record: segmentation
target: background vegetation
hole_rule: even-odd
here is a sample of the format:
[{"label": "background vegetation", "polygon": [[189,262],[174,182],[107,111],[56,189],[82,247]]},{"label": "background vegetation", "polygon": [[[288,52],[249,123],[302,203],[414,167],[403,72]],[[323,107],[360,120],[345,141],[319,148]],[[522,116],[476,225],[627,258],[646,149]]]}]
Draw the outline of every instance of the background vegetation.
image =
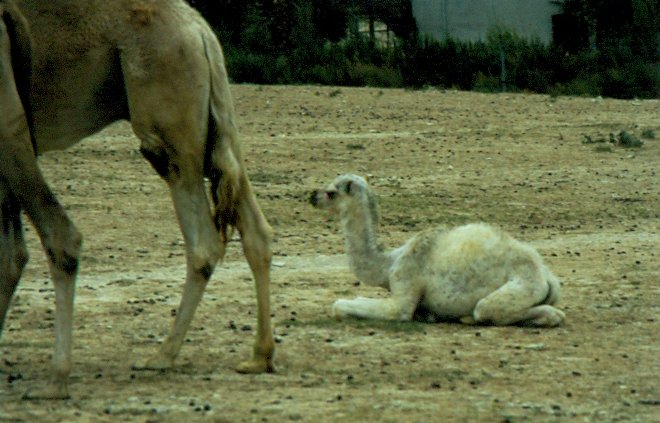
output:
[{"label": "background vegetation", "polygon": [[555,38],[552,46],[524,38],[505,28],[493,28],[485,41],[473,43],[448,38],[441,41],[425,37],[417,32],[409,0],[189,0],[212,24],[224,45],[230,74],[234,81],[267,84],[311,83],[352,86],[407,87],[415,88],[429,86],[488,91],[506,90],[517,91],[523,90],[554,95],[584,95],[623,98],[660,98],[659,4],[657,0],[557,0],[563,13],[553,19]]}]

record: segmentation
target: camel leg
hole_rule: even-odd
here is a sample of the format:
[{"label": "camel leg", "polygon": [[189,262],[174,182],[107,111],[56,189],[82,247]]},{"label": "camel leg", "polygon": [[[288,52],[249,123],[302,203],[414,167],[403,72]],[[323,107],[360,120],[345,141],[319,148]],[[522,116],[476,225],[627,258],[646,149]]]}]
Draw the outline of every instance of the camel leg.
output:
[{"label": "camel leg", "polygon": [[333,317],[339,320],[349,317],[364,319],[392,321],[408,321],[412,320],[415,307],[410,305],[410,301],[403,302],[397,298],[377,299],[361,297],[357,297],[352,300],[341,299],[336,301],[332,307],[332,313]]},{"label": "camel leg", "polygon": [[[25,211],[36,228],[49,259],[49,265],[56,292],[55,337],[55,350],[52,360],[51,382],[25,394],[25,398],[59,399],[68,397],[68,378],[71,366],[73,299],[81,240],[80,235],[47,185],[38,167],[30,139],[27,121],[11,75],[11,68],[3,62],[0,68],[0,162],[0,189],[4,192],[2,202],[17,202]],[[16,249],[13,259],[18,259],[18,264],[28,257],[21,254],[23,247],[17,218],[18,206],[10,205],[2,211],[4,226],[5,212],[14,232],[12,244]],[[19,272],[14,272],[14,276],[6,276],[3,271],[1,312],[4,317],[10,298],[18,281]],[[2,247],[3,262],[11,261],[11,254],[5,256],[6,246]],[[0,46],[4,50],[8,47],[2,43],[7,39],[0,36]],[[7,244],[7,234],[3,233],[3,243]],[[7,58],[6,51],[0,51]]]},{"label": "camel leg", "polygon": [[243,373],[253,373],[274,372],[273,362],[274,346],[270,316],[270,269],[272,256],[271,249],[272,230],[256,201],[247,178],[243,175],[242,186],[243,190],[238,208],[238,228],[241,235],[242,243],[245,255],[254,276],[257,298],[257,333],[252,358],[239,364],[237,371]]},{"label": "camel leg", "polygon": [[[224,255],[224,250],[213,220],[205,191],[200,166],[186,166],[182,163],[171,163],[175,155],[167,155],[162,151],[154,150],[152,142],[143,143],[143,153],[169,185],[186,245],[187,265],[187,275],[180,307],[175,320],[173,329],[155,356],[142,363],[135,364],[133,368],[137,370],[162,369],[171,368],[178,353],[209,279],[219,258]],[[273,372],[272,360],[274,348],[270,319],[269,291],[271,254],[270,249],[271,229],[257,204],[247,179],[244,177],[242,184],[243,190],[238,208],[238,228],[241,235],[245,254],[255,278],[258,307],[258,319],[257,332],[253,358],[239,365],[237,371],[245,373]],[[177,169],[177,174],[173,175],[169,169]],[[145,137],[153,141],[154,137]]]},{"label": "camel leg", "polygon": [[145,29],[143,43],[148,46],[148,66],[141,67],[137,65],[146,63],[142,55],[134,56],[141,48],[122,52],[122,64],[131,122],[134,132],[141,141],[140,151],[168,186],[185,244],[186,264],[186,276],[181,301],[172,329],[157,352],[146,360],[134,364],[133,369],[140,370],[172,368],[208,282],[217,263],[225,252],[212,216],[204,182],[204,162],[206,149],[209,112],[208,65],[204,57],[199,55],[196,45],[188,44],[180,37],[173,41],[181,43],[177,51],[177,60],[172,60],[170,54],[174,49],[159,49],[162,44],[157,31]]},{"label": "camel leg", "polygon": [[11,18],[11,10],[6,10],[4,4],[0,4],[0,338],[7,311],[27,258],[27,252],[22,240],[22,231],[20,217],[20,206],[17,198],[12,193],[11,185],[4,175],[12,176],[15,170],[13,166],[13,154],[18,153],[21,149],[25,150],[30,141],[30,137],[27,120],[15,80],[12,65],[11,45],[15,40],[10,38],[4,19]]},{"label": "camel leg", "polygon": [[270,268],[272,257],[270,245],[272,237],[272,230],[257,203],[248,181],[244,178],[243,182],[244,192],[238,208],[238,226],[245,255],[253,275],[257,294],[257,331],[252,358],[239,364],[236,370],[241,373],[262,373],[275,371],[273,364],[273,357],[275,349],[270,319]]},{"label": "camel leg", "polygon": [[[68,378],[71,369],[72,329],[75,284],[78,268],[79,255],[82,237],[66,215],[63,208],[49,191],[44,181],[36,178],[41,174],[23,175],[22,185],[33,185],[25,190],[33,200],[23,199],[27,213],[37,229],[44,249],[48,255],[50,272],[55,288],[55,350],[52,359],[52,371],[51,382],[44,387],[31,390],[24,395],[24,399],[61,399],[68,398]],[[39,195],[40,190],[44,190],[43,194]]]},{"label": "camel leg", "polygon": [[490,323],[499,326],[518,324],[542,327],[553,327],[561,324],[565,316],[562,311],[548,304],[541,304],[547,296],[550,287],[544,278],[534,277],[529,277],[524,279],[519,277],[513,278],[496,290],[478,302],[473,312],[474,323]]},{"label": "camel leg", "polygon": [[[142,152],[169,185],[186,245],[187,265],[187,276],[180,308],[172,331],[156,355],[136,368],[170,368],[180,348],[196,308],[218,259],[224,255],[224,246],[212,217],[203,182],[204,160],[215,160],[208,156],[216,146],[209,143],[209,138],[220,137],[217,141],[231,153],[233,112],[228,95],[222,94],[228,84],[224,70],[220,71],[222,56],[215,57],[211,66],[208,56],[197,54],[201,52],[211,53],[214,49],[198,37],[189,37],[187,33],[176,41],[181,43],[176,61],[168,54],[175,49],[149,51],[149,66],[135,72],[135,63],[144,63],[143,57],[132,57],[130,51],[123,54],[124,74],[132,125],[142,144]],[[239,371],[258,372],[272,370],[272,353],[274,346],[270,325],[270,312],[269,307],[270,229],[257,205],[245,175],[241,173],[240,190],[237,194],[237,226],[241,234],[246,256],[255,276],[259,309],[257,337],[254,358],[239,367]],[[220,173],[238,171],[240,156],[232,158],[222,156],[237,165],[235,169],[216,168]],[[161,45],[156,31],[151,33],[153,45]]]},{"label": "camel leg", "polygon": [[415,287],[422,286],[414,280],[409,283],[401,282],[395,272],[390,278],[391,297],[384,299],[375,299],[362,297],[358,297],[352,300],[339,299],[333,304],[332,311],[333,317],[339,320],[347,317],[391,321],[411,321],[421,298],[421,290]]},{"label": "camel leg", "polygon": [[[199,303],[217,262],[224,253],[217,230],[213,222],[206,194],[201,167],[183,163],[172,163],[176,155],[168,156],[160,154],[154,154],[143,148],[143,153],[151,162],[168,183],[185,244],[187,269],[186,279],[179,308],[172,331],[165,340],[156,354],[144,362],[137,363],[132,367],[137,370],[151,370],[172,368],[179,352]],[[177,175],[164,172],[163,169],[172,169],[177,168]]]},{"label": "camel leg", "polygon": [[[55,399],[68,398],[68,378],[71,367],[73,302],[81,240],[81,236],[67,216],[63,208],[56,199],[46,184],[39,170],[28,140],[26,145],[5,145],[9,149],[0,154],[0,162],[12,164],[11,168],[4,167],[1,175],[26,211],[37,230],[48,258],[51,275],[55,288],[56,299],[55,316],[55,350],[52,360],[52,376],[50,384],[30,391],[24,395],[27,399]],[[17,282],[10,279],[5,284],[6,295],[12,290],[11,285]],[[15,243],[20,251],[22,243],[21,237],[15,232]],[[9,157],[4,157],[5,152],[9,152]],[[14,224],[15,231],[19,228]]]},{"label": "camel leg", "polygon": [[4,181],[0,179],[0,339],[1,339],[4,323],[10,303],[21,276],[23,270],[28,260],[28,254],[23,237],[18,200],[14,197],[10,195]]}]

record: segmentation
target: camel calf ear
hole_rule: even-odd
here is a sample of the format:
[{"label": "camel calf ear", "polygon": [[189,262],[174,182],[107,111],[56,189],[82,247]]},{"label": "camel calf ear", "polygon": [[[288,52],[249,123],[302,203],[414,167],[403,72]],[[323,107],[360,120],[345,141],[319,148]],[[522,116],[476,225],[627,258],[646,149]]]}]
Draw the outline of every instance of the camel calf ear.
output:
[{"label": "camel calf ear", "polygon": [[352,189],[352,185],[353,185],[352,181],[348,181],[346,184],[345,188],[345,192],[348,194],[350,194]]}]

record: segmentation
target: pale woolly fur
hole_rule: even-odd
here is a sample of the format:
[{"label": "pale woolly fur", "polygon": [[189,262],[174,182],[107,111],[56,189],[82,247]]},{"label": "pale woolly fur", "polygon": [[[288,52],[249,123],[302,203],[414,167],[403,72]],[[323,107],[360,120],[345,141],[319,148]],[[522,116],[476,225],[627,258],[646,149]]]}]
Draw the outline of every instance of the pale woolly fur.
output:
[{"label": "pale woolly fur", "polygon": [[560,325],[564,319],[564,313],[552,306],[559,298],[559,281],[550,271],[534,248],[485,223],[468,224],[451,229],[439,228],[428,229],[415,235],[399,248],[386,250],[379,246],[377,237],[378,208],[375,196],[365,179],[351,174],[338,177],[323,190],[314,191],[311,201],[314,205],[339,214],[345,236],[351,269],[363,283],[391,290],[391,296],[383,300],[360,297],[350,300],[340,299],[333,304],[332,313],[338,319],[349,317],[403,321],[421,318],[431,321],[442,320],[457,320],[469,324],[479,323],[499,325],[519,324],[550,327]]}]

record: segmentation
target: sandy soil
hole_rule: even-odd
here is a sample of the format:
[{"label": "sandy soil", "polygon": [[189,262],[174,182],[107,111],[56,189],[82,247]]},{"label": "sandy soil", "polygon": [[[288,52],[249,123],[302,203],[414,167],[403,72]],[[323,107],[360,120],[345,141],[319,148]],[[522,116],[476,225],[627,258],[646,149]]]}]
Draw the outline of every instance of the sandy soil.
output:
[{"label": "sandy soil", "polygon": [[[13,303],[0,347],[0,421],[333,421],[504,421],[660,421],[659,257],[660,245],[660,139],[649,139],[650,131],[660,136],[660,102],[456,92],[303,87],[234,86],[234,95],[250,173],[264,210],[276,231],[272,295],[277,374],[240,376],[232,368],[251,353],[255,321],[254,289],[238,243],[232,242],[225,261],[214,274],[173,372],[131,372],[129,364],[151,354],[166,335],[179,301],[184,273],[182,242],[165,185],[142,158],[128,124],[118,124],[65,152],[49,153],[40,159],[44,172],[86,238],[76,299],[74,361],[70,400],[58,402],[20,402],[22,392],[46,379],[53,345],[53,292],[44,258],[32,227],[26,231],[32,257]],[[452,324],[392,323],[332,320],[327,312],[334,299],[387,294],[359,284],[349,271],[337,223],[307,204],[308,193],[345,171],[368,175],[381,200],[383,244],[397,246],[418,230],[440,223],[492,222],[536,246],[564,285],[559,307],[567,313],[566,324],[556,329],[475,327]],[[633,150],[606,143],[584,144],[585,135],[596,141],[623,130],[643,139],[644,146]]]}]

